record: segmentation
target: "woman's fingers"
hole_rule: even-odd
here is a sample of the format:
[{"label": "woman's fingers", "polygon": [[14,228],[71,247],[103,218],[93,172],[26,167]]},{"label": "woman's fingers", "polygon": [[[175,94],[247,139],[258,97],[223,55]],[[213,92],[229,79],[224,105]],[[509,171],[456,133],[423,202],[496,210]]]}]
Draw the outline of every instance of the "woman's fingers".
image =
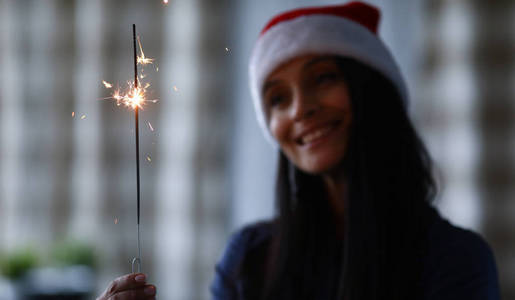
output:
[{"label": "woman's fingers", "polygon": [[139,273],[134,274],[128,274],[117,278],[110,283],[108,287],[104,292],[102,296],[97,299],[103,300],[110,299],[110,300],[127,299],[145,299],[153,296],[156,292],[155,286],[150,285],[146,285],[146,278],[145,274]]},{"label": "woman's fingers", "polygon": [[109,296],[114,294],[114,293],[135,288],[136,287],[144,285],[146,281],[146,275],[141,273],[137,273],[135,274],[128,274],[117,278],[111,282],[107,290]]},{"label": "woman's fingers", "polygon": [[153,299],[155,296],[156,292],[156,288],[152,285],[145,285],[134,289],[126,290],[119,292],[117,292],[106,299],[110,300],[134,300],[149,299]]}]

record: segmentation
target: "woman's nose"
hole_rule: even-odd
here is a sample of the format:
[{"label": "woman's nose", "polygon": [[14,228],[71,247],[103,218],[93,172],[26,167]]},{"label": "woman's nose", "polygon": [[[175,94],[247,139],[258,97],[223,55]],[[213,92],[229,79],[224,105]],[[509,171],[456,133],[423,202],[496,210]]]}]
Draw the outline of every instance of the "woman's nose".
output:
[{"label": "woman's nose", "polygon": [[296,121],[302,120],[302,119],[311,117],[313,115],[319,110],[319,106],[315,98],[302,92],[298,92],[294,95],[293,106],[293,119]]}]

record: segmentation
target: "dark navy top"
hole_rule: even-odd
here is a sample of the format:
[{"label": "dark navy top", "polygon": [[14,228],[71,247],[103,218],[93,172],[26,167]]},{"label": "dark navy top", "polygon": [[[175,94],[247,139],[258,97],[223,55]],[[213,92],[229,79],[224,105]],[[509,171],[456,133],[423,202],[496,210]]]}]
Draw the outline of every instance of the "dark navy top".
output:
[{"label": "dark navy top", "polygon": [[[428,232],[429,246],[427,254],[423,261],[422,283],[424,300],[499,300],[500,296],[497,271],[494,256],[488,244],[477,234],[471,231],[454,226],[437,214]],[[249,252],[270,240],[273,233],[271,222],[258,222],[246,226],[236,232],[232,235],[220,260],[215,267],[215,277],[211,285],[212,300],[245,300],[245,285],[242,279],[238,275],[244,259]]]}]

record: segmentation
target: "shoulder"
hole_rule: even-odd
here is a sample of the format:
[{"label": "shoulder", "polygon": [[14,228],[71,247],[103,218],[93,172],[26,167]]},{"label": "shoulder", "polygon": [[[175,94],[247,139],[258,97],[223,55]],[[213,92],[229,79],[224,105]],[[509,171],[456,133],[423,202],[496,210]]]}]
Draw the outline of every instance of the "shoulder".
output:
[{"label": "shoulder", "polygon": [[464,229],[454,225],[438,215],[432,225],[428,233],[429,245],[427,255],[424,262],[424,271],[423,275],[427,299],[482,299],[493,300],[500,299],[496,264],[492,250],[485,240],[478,234],[470,230]]},{"label": "shoulder", "polygon": [[249,224],[232,233],[220,259],[215,267],[215,278],[211,285],[211,292],[215,299],[237,299],[238,295],[242,292],[240,272],[248,253],[267,242],[272,236],[274,225],[273,221],[261,221]]},{"label": "shoulder", "polygon": [[234,232],[229,239],[223,255],[218,265],[233,276],[235,276],[240,267],[247,253],[259,246],[271,238],[274,226],[272,221],[266,220],[268,221],[261,221],[249,224]]}]

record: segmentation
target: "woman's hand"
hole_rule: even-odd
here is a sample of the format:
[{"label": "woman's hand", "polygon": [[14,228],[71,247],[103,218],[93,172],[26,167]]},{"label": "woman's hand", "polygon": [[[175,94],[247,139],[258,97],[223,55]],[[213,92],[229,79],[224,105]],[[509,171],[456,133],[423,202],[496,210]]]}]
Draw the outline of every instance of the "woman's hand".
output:
[{"label": "woman's hand", "polygon": [[97,300],[128,300],[151,299],[155,299],[156,287],[153,285],[146,284],[146,275],[141,273],[137,273],[135,274],[129,274],[119,277],[110,283],[106,290],[104,291],[102,295],[97,298]]}]

